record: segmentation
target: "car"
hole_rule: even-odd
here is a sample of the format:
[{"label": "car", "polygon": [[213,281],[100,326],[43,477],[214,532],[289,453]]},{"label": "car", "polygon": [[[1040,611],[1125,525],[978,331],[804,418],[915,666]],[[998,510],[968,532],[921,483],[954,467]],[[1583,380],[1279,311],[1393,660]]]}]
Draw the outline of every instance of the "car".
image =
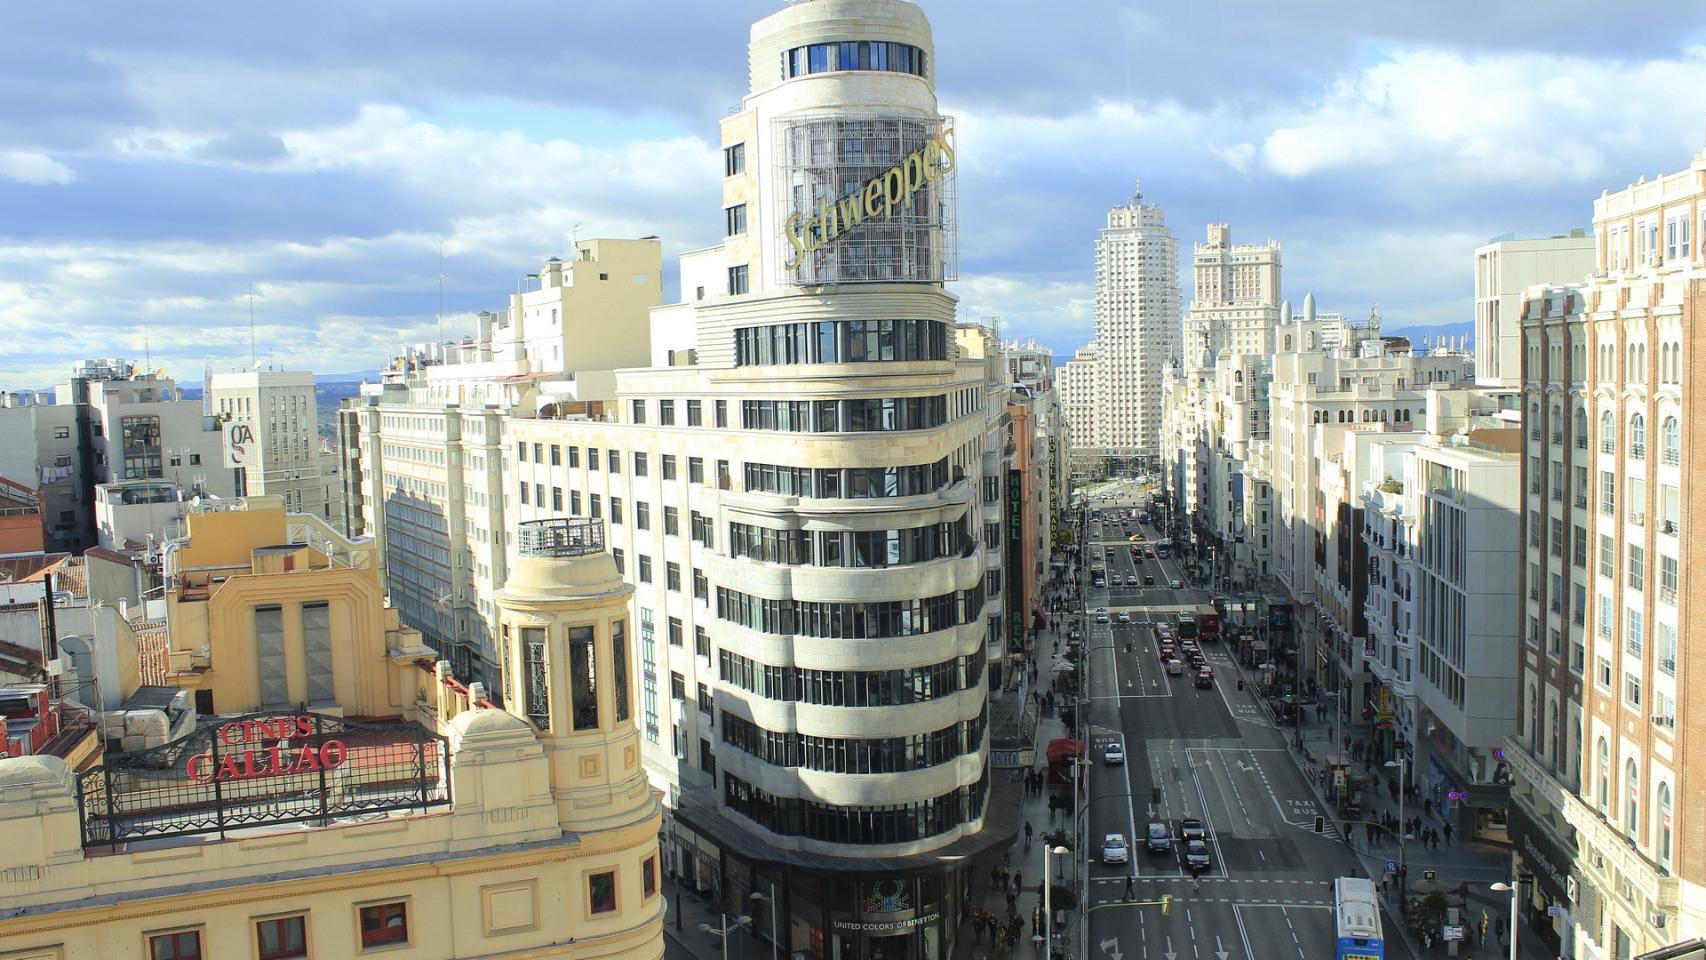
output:
[{"label": "car", "polygon": [[1160,656],[1164,661],[1173,659],[1177,657],[1176,649],[1171,640],[1164,640],[1160,642],[1159,650]]},{"label": "car", "polygon": [[1175,676],[1182,675],[1184,670],[1183,662],[1175,658],[1166,661],[1166,670],[1167,674]]},{"label": "car", "polygon": [[1125,837],[1119,833],[1107,833],[1104,838],[1102,846],[1102,863],[1107,864],[1124,864],[1128,862],[1129,851]]},{"label": "car", "polygon": [[1111,621],[1109,615],[1105,607],[1099,609],[1095,617],[1096,622],[1100,624],[1107,624]]},{"label": "car", "polygon": [[1171,624],[1165,621],[1159,621],[1154,625],[1155,632],[1158,637],[1171,637],[1173,634],[1173,628]]},{"label": "car", "polygon": [[1121,624],[1127,624],[1131,623],[1131,618],[1129,612],[1122,610],[1116,615],[1116,621]]},{"label": "car", "polygon": [[1209,849],[1205,841],[1201,840],[1191,840],[1186,842],[1185,858],[1187,866],[1194,871],[1207,870],[1211,864]]},{"label": "car", "polygon": [[1201,841],[1206,840],[1206,830],[1202,821],[1197,818],[1185,818],[1180,821],[1180,837],[1187,841],[1196,840]]},{"label": "car", "polygon": [[1152,575],[1144,575],[1144,586],[1155,586],[1155,577]]},{"label": "car", "polygon": [[1195,687],[1205,689],[1212,688],[1214,683],[1214,673],[1212,668],[1204,668],[1198,672],[1193,682]]},{"label": "car", "polygon": [[1176,590],[1185,588],[1182,580],[1175,578],[1170,581],[1170,587]]},{"label": "car", "polygon": [[1172,837],[1168,826],[1162,821],[1150,822],[1147,829],[1146,848],[1151,853],[1162,853],[1167,852],[1171,849]]},{"label": "car", "polygon": [[1128,540],[1133,543],[1140,542],[1144,539],[1144,535],[1140,533],[1129,535]]},{"label": "car", "polygon": [[1185,658],[1194,670],[1200,671],[1206,668],[1206,657],[1199,651],[1193,651],[1186,654]]},{"label": "car", "polygon": [[1128,586],[1136,586],[1138,582],[1136,575],[1127,575],[1125,579],[1125,584]]},{"label": "car", "polygon": [[1156,559],[1156,553],[1154,549],[1147,549],[1145,552],[1145,557],[1148,559]]},{"label": "car", "polygon": [[1108,765],[1123,765],[1125,762],[1125,755],[1123,746],[1120,742],[1116,741],[1107,745],[1104,751],[1104,762]]}]

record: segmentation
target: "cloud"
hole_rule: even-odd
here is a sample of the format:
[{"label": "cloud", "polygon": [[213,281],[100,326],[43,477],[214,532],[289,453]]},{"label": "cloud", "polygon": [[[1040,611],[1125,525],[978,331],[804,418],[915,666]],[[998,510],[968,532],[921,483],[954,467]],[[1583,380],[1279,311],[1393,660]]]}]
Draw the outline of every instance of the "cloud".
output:
[{"label": "cloud", "polygon": [[1597,60],[1541,54],[1467,54],[1457,51],[1411,48],[1391,51],[1387,58],[1339,78],[1325,93],[1303,109],[1280,112],[1260,152],[1267,169],[1292,179],[1348,169],[1393,168],[1414,172],[1432,182],[1466,180],[1527,185],[1574,183],[1611,175],[1611,152],[1649,144],[1645,131],[1674,129],[1696,115],[1701,102],[1684,96],[1653,97],[1653,91],[1706,90],[1706,48],[1692,47],[1673,59],[1642,61]]},{"label": "cloud", "polygon": [[67,166],[44,154],[27,151],[0,151],[0,176],[31,185],[64,185],[72,183],[76,178],[75,172]]}]

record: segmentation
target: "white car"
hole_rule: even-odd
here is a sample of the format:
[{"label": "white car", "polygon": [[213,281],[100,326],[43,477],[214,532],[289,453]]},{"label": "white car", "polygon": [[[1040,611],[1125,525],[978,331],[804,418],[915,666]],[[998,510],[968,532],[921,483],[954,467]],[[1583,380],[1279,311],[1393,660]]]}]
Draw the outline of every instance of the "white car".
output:
[{"label": "white car", "polygon": [[1172,579],[1170,582],[1170,587],[1176,590],[1185,588],[1181,579]]},{"label": "white car", "polygon": [[1120,611],[1116,618],[1117,622],[1121,624],[1127,624],[1131,623],[1130,613],[1126,611]]},{"label": "white car", "polygon": [[1104,751],[1104,760],[1107,765],[1123,765],[1125,761],[1125,756],[1122,744],[1116,741],[1108,745]]},{"label": "white car", "polygon": [[1110,618],[1106,608],[1100,608],[1096,614],[1096,622],[1100,624],[1106,624],[1110,622]]},{"label": "white car", "polygon": [[1102,847],[1102,860],[1104,864],[1124,864],[1128,862],[1129,854],[1127,842],[1123,835],[1119,833],[1110,833],[1105,835]]}]

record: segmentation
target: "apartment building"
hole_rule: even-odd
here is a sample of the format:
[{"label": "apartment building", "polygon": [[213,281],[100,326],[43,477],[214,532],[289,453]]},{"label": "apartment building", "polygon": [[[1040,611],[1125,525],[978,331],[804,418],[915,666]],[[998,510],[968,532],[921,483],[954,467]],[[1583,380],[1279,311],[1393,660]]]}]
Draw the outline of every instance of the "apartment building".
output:
[{"label": "apartment building", "polygon": [[308,371],[257,370],[208,374],[205,380],[208,409],[219,417],[227,433],[239,424],[248,443],[236,442],[231,454],[240,476],[239,495],[275,495],[283,498],[291,512],[311,513],[328,520],[342,519],[341,484],[323,471],[315,377]]},{"label": "apartment building", "polygon": [[[107,957],[342,957],[380,952],[469,958],[511,955],[659,960],[663,953],[659,804],[640,767],[627,661],[627,593],[595,531],[566,522],[521,528],[515,572],[500,594],[508,707],[493,707],[481,685],[458,681],[382,600],[371,543],[342,540],[313,515],[287,515],[278,496],[199,505],[169,552],[167,590],[173,639],[164,683],[125,683],[122,709],[100,719],[113,746],[71,760],[50,751],[0,759],[0,955],[28,960],[95,960]],[[294,537],[298,523],[314,526],[329,550]]]},{"label": "apartment building", "polygon": [[1072,358],[1059,366],[1057,384],[1066,430],[1065,440],[1072,472],[1098,475],[1106,467],[1094,451],[1103,446],[1098,432],[1096,380],[1097,343],[1093,340],[1076,350]]},{"label": "apartment building", "polygon": [[1519,429],[1499,417],[1499,392],[1461,388],[1429,390],[1425,414],[1411,431],[1379,434],[1372,443],[1373,467],[1362,480],[1363,533],[1368,559],[1365,662],[1373,680],[1364,713],[1370,715],[1372,741],[1381,755],[1408,757],[1405,775],[1461,837],[1507,841],[1506,804],[1511,771],[1501,758],[1504,739],[1514,729],[1519,607]]},{"label": "apartment building", "polygon": [[549,387],[556,409],[601,415],[615,385],[613,366],[642,366],[652,358],[648,309],[661,301],[661,244],[656,240],[580,240],[569,262],[552,257],[511,296],[505,313],[480,313],[475,332],[459,341],[417,346],[398,358],[339,413],[340,455],[351,529],[383,541],[385,583],[395,606],[454,667],[458,676],[497,682],[496,592],[507,577],[509,557],[505,520],[504,421],[517,410],[537,411],[536,395]]},{"label": "apartment building", "polygon": [[1474,251],[1474,264],[1476,384],[1480,386],[1518,390],[1521,380],[1521,311],[1527,289],[1537,284],[1576,283],[1594,271],[1595,241],[1585,229],[1577,228],[1556,236],[1523,238],[1512,234],[1492,239]]},{"label": "apartment building", "polygon": [[1706,157],[1703,152],[1685,169],[1602,194],[1594,203],[1595,264],[1581,285],[1532,287],[1521,308],[1524,439],[1525,623],[1521,661],[1521,720],[1505,751],[1516,771],[1512,820],[1517,869],[1537,879],[1524,893],[1523,909],[1561,951],[1584,957],[1628,957],[1706,933],[1706,838],[1686,812],[1706,773],[1687,765],[1688,744],[1706,722],[1686,667],[1697,632],[1688,627],[1695,600],[1706,600],[1706,583],[1682,576],[1698,558],[1686,525],[1700,503],[1684,472],[1699,418],[1691,414],[1698,334],[1706,322],[1706,260],[1698,243],[1706,224]]},{"label": "apartment building", "polygon": [[[1354,435],[1412,431],[1426,410],[1428,390],[1464,383],[1473,365],[1469,356],[1442,351],[1417,356],[1406,343],[1379,340],[1377,324],[1349,326],[1338,315],[1316,318],[1312,297],[1306,297],[1304,317],[1279,326],[1270,401],[1273,538],[1270,569],[1295,605],[1298,675],[1324,692],[1343,720],[1363,720],[1370,709],[1370,676],[1364,664],[1368,635],[1366,622],[1367,558],[1362,536],[1362,483],[1374,473],[1370,441]],[[1324,328],[1335,342],[1350,345],[1323,347]]]},{"label": "apartment building", "polygon": [[1233,244],[1231,226],[1224,223],[1208,224],[1206,242],[1196,244],[1193,257],[1194,296],[1185,319],[1181,357],[1186,366],[1212,367],[1223,351],[1235,355],[1271,355],[1274,351],[1273,332],[1278,323],[1281,300],[1281,251],[1279,242],[1271,239],[1261,244]]},{"label": "apartment building", "polygon": [[1130,199],[1111,208],[1096,243],[1096,310],[1094,400],[1090,413],[1096,421],[1088,456],[1101,459],[1114,469],[1145,465],[1159,457],[1162,413],[1162,372],[1181,354],[1177,242],[1159,205],[1145,202],[1139,187]]}]

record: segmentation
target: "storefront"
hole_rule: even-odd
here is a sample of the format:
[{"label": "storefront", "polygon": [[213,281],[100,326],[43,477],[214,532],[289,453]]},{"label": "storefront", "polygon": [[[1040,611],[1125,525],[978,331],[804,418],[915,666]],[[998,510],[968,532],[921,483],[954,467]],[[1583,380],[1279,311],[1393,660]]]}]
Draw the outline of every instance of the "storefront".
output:
[{"label": "storefront", "polygon": [[1418,756],[1418,770],[1422,773],[1424,795],[1442,818],[1451,822],[1461,836],[1500,843],[1510,843],[1507,806],[1510,798],[1511,772],[1500,747],[1487,750],[1472,748],[1458,740],[1447,727],[1424,709],[1417,743],[1419,750],[1429,755],[1425,765]]},{"label": "storefront", "polygon": [[1514,803],[1509,818],[1509,834],[1513,844],[1517,876],[1525,878],[1532,876],[1533,882],[1523,888],[1522,909],[1525,921],[1547,945],[1549,951],[1568,957],[1573,955],[1575,937],[1571,912],[1578,884],[1568,871],[1578,855],[1545,825],[1535,820],[1525,806]]}]

